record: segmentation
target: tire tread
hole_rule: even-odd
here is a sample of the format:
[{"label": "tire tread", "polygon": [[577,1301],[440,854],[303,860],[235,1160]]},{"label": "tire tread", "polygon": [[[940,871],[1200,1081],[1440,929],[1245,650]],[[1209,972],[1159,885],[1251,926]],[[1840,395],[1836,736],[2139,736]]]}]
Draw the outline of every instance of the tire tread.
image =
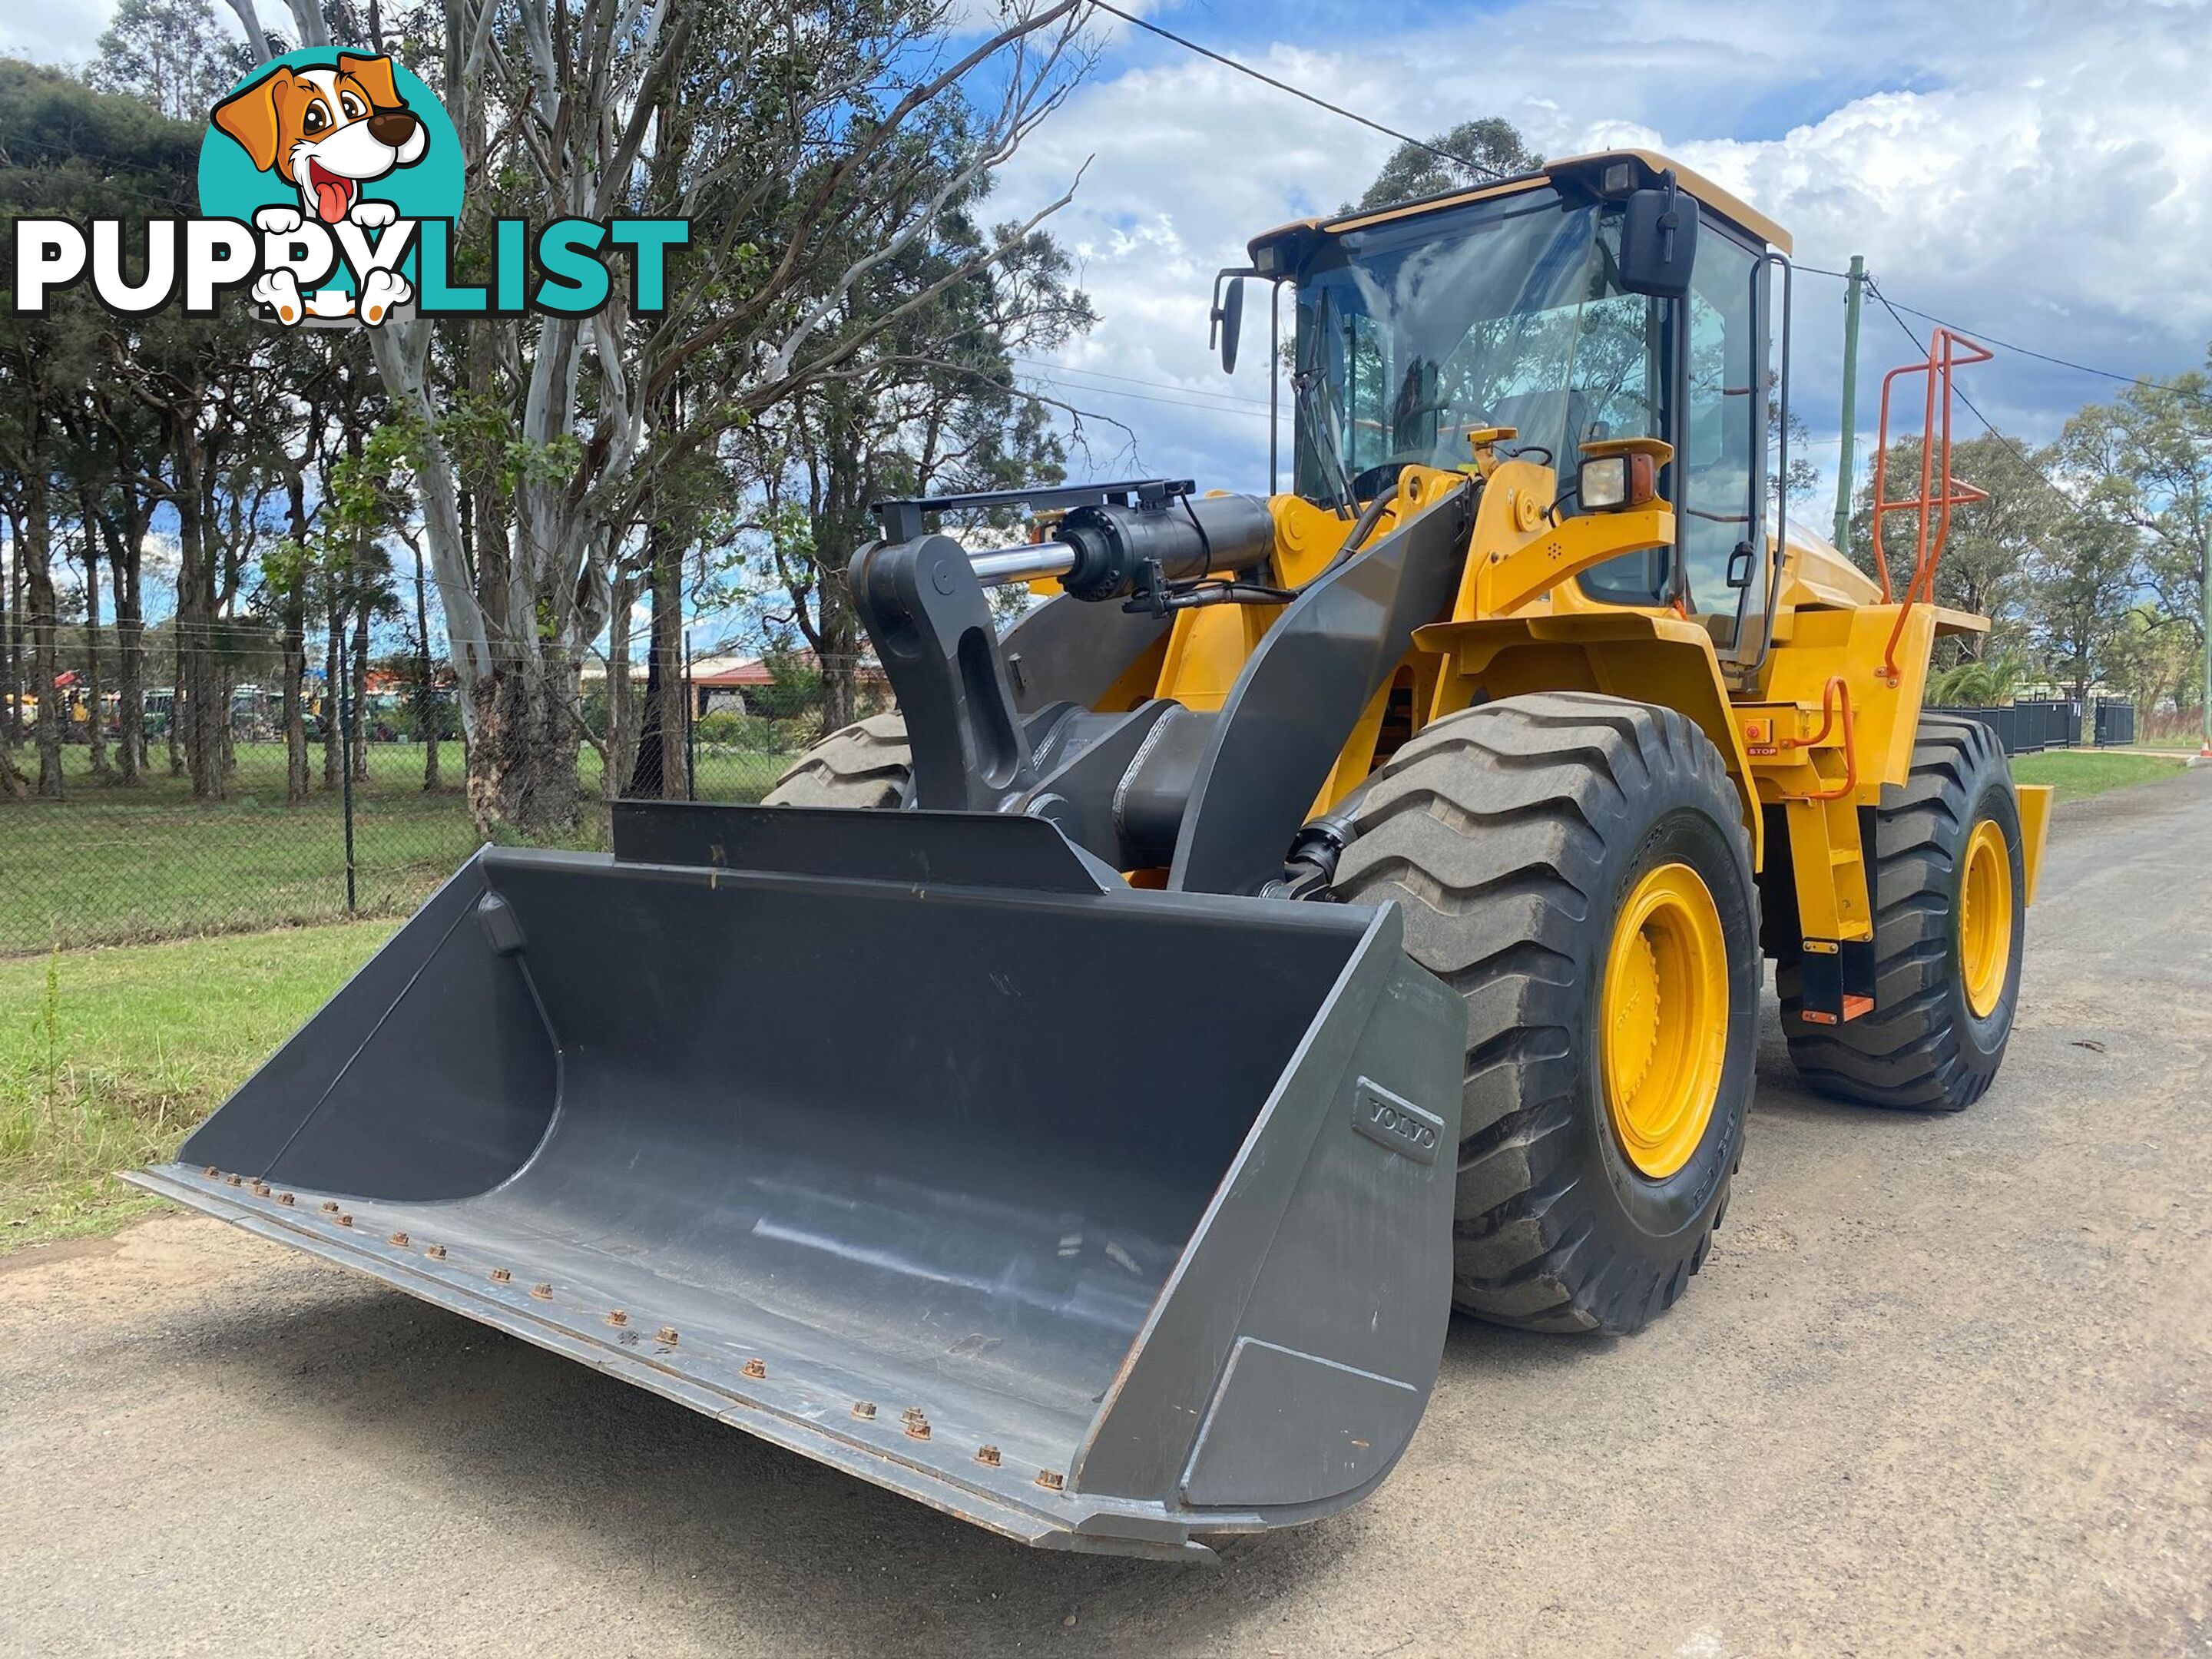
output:
[{"label": "tire tread", "polygon": [[[1608,841],[1636,821],[1631,800],[1664,774],[1692,775],[1715,799],[1736,799],[1735,787],[1714,744],[1680,711],[1590,694],[1565,692],[1505,698],[1436,722],[1400,750],[1364,792],[1336,890],[1356,902],[1396,897],[1406,913],[1407,951],[1462,994],[1469,1011],[1454,1231],[1454,1299],[1461,1309],[1494,1322],[1540,1331],[1632,1331],[1674,1300],[1710,1250],[1710,1222],[1655,1270],[1611,1249],[1593,1253],[1597,1219],[1588,1183],[1597,1177],[1574,1160],[1583,994],[1572,937],[1600,902],[1599,878]],[[1744,870],[1750,869],[1747,833],[1730,817]],[[1725,1173],[1714,1215],[1726,1204]]]},{"label": "tire tread", "polygon": [[816,807],[882,808],[898,805],[911,776],[911,756],[902,717],[893,711],[872,716],[839,729],[805,752],[781,775],[762,799],[762,805]]},{"label": "tire tread", "polygon": [[1811,1024],[1802,1018],[1802,976],[1795,948],[1782,951],[1775,975],[1790,1053],[1802,1080],[1821,1092],[1862,1103],[1893,1109],[1956,1111],[1969,1106],[1986,1091],[1996,1068],[1969,1048],[1959,1021],[1948,1016],[1956,955],[1950,937],[1959,842],[1967,830],[1975,799],[1992,771],[2009,781],[2008,767],[1995,732],[1983,721],[1928,712],[1921,716],[1909,777],[1880,807],[1869,877],[1875,908],[1876,984],[1884,999],[1876,1011],[1840,1027]]}]

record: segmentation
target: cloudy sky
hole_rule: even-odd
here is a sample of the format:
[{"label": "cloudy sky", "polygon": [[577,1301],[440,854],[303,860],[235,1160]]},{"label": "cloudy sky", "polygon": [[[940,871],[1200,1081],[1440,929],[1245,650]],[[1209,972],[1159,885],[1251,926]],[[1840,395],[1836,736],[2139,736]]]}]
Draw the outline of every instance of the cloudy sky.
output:
[{"label": "cloudy sky", "polygon": [[[1165,26],[1401,130],[1428,137],[1475,115],[1504,115],[1548,155],[1628,145],[1661,149],[1730,186],[1795,231],[1801,263],[1837,270],[1861,252],[1893,299],[2025,346],[2134,374],[2200,366],[2212,331],[2212,5],[2190,0],[1148,0],[1147,12]],[[1267,442],[1265,352],[1249,351],[1235,380],[1218,375],[1204,349],[1209,278],[1258,229],[1355,198],[1392,147],[1389,140],[1125,25],[1110,25],[1089,79],[1006,173],[999,200],[1007,213],[1048,200],[1088,163],[1076,203],[1057,219],[1103,321],[1056,366],[1024,369],[1060,395],[1135,429],[1133,458],[1111,428],[1096,428],[1095,466],[1192,473],[1209,486],[1262,487]],[[2030,440],[2047,439],[2082,400],[2111,396],[2113,384],[2008,353],[1972,374],[1972,396],[1999,423]],[[1796,402],[1833,476],[1843,285],[1808,273],[1799,281]],[[107,8],[102,0],[46,0],[5,7],[0,48],[54,62],[88,57]],[[1868,381],[1910,349],[1885,313],[1869,310],[1861,367]]]},{"label": "cloudy sky", "polygon": [[[1401,130],[1426,137],[1476,115],[1506,116],[1544,153],[1562,155],[1623,145],[1661,149],[1735,190],[1795,232],[1799,262],[1838,270],[1860,252],[1893,299],[2033,349],[2133,374],[2201,367],[2212,331],[2212,7],[2146,0],[1404,0],[1387,7],[1337,0],[1172,0],[1150,9],[1160,24]],[[1266,471],[1266,354],[1250,351],[1234,381],[1220,377],[1204,349],[1207,284],[1255,230],[1355,198],[1392,148],[1390,141],[1126,26],[1109,40],[1089,82],[1010,169],[1001,190],[1009,207],[1043,198],[1091,157],[1077,202],[1057,222],[1104,320],[1052,378],[1137,429],[1143,464],[1228,487],[1256,487]],[[2048,439],[2074,408],[2118,386],[2012,354],[1974,372],[1969,392],[1994,421],[2030,440]],[[1808,273],[1799,279],[1795,397],[1832,479],[1836,453],[1843,283]],[[1862,385],[1911,350],[1887,314],[1870,306],[1862,336]]]}]

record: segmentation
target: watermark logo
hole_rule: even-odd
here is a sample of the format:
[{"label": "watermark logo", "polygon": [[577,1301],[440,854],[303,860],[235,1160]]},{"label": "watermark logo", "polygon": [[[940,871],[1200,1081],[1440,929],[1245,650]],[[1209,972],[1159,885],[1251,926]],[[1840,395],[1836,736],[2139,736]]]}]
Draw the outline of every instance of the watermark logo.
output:
[{"label": "watermark logo", "polygon": [[325,48],[292,52],[260,66],[214,106],[199,156],[198,219],[18,219],[15,236],[14,307],[18,313],[44,313],[51,295],[85,282],[110,311],[135,315],[178,305],[189,315],[211,315],[223,293],[245,288],[264,317],[283,326],[376,327],[405,315],[592,315],[614,301],[616,277],[627,267],[629,309],[646,315],[665,310],[671,257],[690,243],[689,222],[672,218],[490,222],[491,258],[481,283],[457,278],[455,252],[464,204],[465,158],[453,123],[433,91],[411,70],[389,57]]},{"label": "watermark logo", "polygon": [[434,221],[449,227],[462,211],[463,172],[459,139],[442,106],[419,77],[387,57],[305,51],[289,54],[257,71],[215,107],[199,160],[199,196],[204,216],[250,222],[259,234],[261,269],[249,292],[279,323],[354,319],[373,326],[416,297],[422,226]]}]

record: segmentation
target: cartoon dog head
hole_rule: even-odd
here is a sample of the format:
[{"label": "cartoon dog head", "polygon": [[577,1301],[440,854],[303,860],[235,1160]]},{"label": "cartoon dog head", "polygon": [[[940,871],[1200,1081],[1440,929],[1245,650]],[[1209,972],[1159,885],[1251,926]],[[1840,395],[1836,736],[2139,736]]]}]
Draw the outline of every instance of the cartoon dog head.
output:
[{"label": "cartoon dog head", "polygon": [[299,190],[305,213],[329,224],[341,223],[359,200],[362,184],[420,161],[428,147],[428,130],[398,94],[390,58],[340,54],[334,68],[280,66],[216,106],[212,124],[242,145],[259,171],[270,172]]}]

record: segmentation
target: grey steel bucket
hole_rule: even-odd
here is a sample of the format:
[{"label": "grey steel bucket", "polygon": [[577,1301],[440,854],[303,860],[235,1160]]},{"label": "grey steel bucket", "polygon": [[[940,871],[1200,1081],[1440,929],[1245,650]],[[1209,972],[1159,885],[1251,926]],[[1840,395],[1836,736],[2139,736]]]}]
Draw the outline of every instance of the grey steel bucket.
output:
[{"label": "grey steel bucket", "polygon": [[187,1142],[177,1162],[131,1177],[147,1187],[668,1395],[746,1430],[1029,1543],[1153,1554],[1204,1553],[1203,1535],[1304,1521],[1354,1503],[1387,1474],[1426,1405],[1449,1317],[1450,1217],[1464,1015],[1455,996],[1403,956],[1395,910],[1132,890],[1038,819],[658,805],[620,810],[613,856],[486,848]]}]

